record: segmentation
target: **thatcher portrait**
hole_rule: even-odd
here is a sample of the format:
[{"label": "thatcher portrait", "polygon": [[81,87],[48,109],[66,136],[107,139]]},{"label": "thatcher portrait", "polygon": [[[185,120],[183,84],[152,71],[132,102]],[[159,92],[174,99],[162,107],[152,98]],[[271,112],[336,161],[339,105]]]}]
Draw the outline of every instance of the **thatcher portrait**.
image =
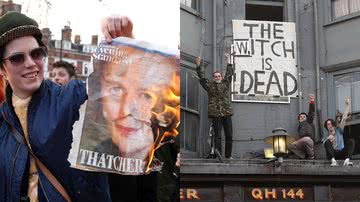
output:
[{"label": "thatcher portrait", "polygon": [[[114,165],[108,165],[118,163],[126,159],[129,164],[134,165],[138,162],[130,160],[142,160],[141,171],[146,172],[152,160],[154,150],[160,146],[165,136],[173,136],[177,135],[176,129],[179,124],[180,105],[179,60],[176,56],[146,44],[140,43],[133,39],[123,38],[119,40],[113,40],[112,44],[101,43],[94,55],[93,60],[94,70],[88,80],[88,99],[80,145],[80,149],[97,152],[96,159],[105,158],[105,164],[93,163],[94,167],[113,168],[111,172],[116,171],[128,173],[126,169],[119,169]],[[124,162],[123,167],[129,167]],[[116,163],[115,157],[119,158]],[[81,154],[78,161],[81,161]]]}]

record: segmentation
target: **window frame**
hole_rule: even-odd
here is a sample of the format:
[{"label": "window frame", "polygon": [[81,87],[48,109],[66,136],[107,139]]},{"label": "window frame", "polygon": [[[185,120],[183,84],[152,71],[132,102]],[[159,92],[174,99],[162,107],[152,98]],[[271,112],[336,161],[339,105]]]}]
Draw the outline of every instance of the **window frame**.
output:
[{"label": "window frame", "polygon": [[180,2],[180,6],[181,10],[183,10],[193,15],[200,17],[201,13],[201,5],[200,0],[195,0],[196,2],[196,7],[195,9],[190,6],[188,6]]},{"label": "window frame", "polygon": [[329,0],[325,2],[325,7],[328,9],[325,9],[326,15],[328,17],[326,22],[324,22],[324,27],[339,23],[349,20],[359,17],[360,17],[360,10],[337,18],[335,18],[333,12],[334,14],[334,8],[332,5],[332,1],[334,0]]},{"label": "window frame", "polygon": [[[200,125],[200,120],[201,122],[200,115],[200,84],[198,84],[198,89],[197,98],[198,100],[197,105],[197,109],[193,109],[188,106],[188,87],[189,89],[188,82],[188,77],[190,73],[196,74],[196,71],[194,67],[196,65],[194,64],[185,58],[181,58],[180,67],[180,68],[185,70],[186,74],[185,78],[185,106],[181,105],[180,106],[181,114],[184,113],[184,118],[183,122],[181,122],[183,128],[185,129],[188,126],[186,125],[187,119],[186,121],[187,114],[195,115],[199,122],[199,127]],[[183,142],[180,141],[180,146],[181,150],[183,150],[189,153],[195,154],[199,152],[199,144],[198,146],[200,132],[200,128],[199,128],[196,133],[198,134],[189,134],[191,136],[191,135],[195,135],[196,140],[195,145],[195,151],[193,150],[189,150],[189,148],[186,148],[186,139],[188,134],[183,133],[180,135],[183,135]],[[184,55],[183,52],[182,55]],[[191,137],[189,138],[192,139]]]},{"label": "window frame", "polygon": [[258,5],[269,6],[273,6],[284,7],[285,5],[284,1],[279,0],[275,1],[276,0],[271,1],[257,0],[246,0],[245,4]]},{"label": "window frame", "polygon": [[[327,85],[326,83],[327,91],[327,100],[328,102],[327,116],[331,118],[331,117],[335,118],[337,107],[336,98],[337,100],[335,81],[337,76],[338,77],[343,75],[347,75],[360,72],[360,66],[358,66],[354,67],[340,70],[336,70],[332,72],[328,72],[327,75]],[[356,111],[353,113],[357,113],[360,111]]]},{"label": "window frame", "polygon": [[[287,22],[288,18],[287,19],[286,5],[284,1],[280,0],[274,1],[256,0],[246,0],[245,3],[245,18],[247,21],[246,16],[246,6],[248,5],[265,6],[282,7],[283,11],[283,17],[282,15],[283,21],[280,22]],[[277,22],[279,21],[275,21],[273,22]],[[272,21],[271,19],[270,21]]]},{"label": "window frame", "polygon": [[[337,78],[341,78],[345,76],[352,76],[354,74],[359,74],[360,76],[360,71],[353,71],[348,73],[336,75],[334,77],[334,81],[335,99],[335,107],[337,111],[339,104],[340,103],[337,103],[338,97],[336,87],[335,81],[336,83],[337,79]],[[350,89],[350,96],[351,100],[355,100],[352,98],[355,98],[355,91],[353,87],[354,80],[350,81],[351,86]],[[360,109],[355,111],[353,110],[355,107],[355,103],[353,102],[351,102],[350,111],[350,113],[359,113],[360,111]],[[340,109],[339,109],[341,113],[344,110]],[[359,83],[360,81],[360,80],[358,81]]]},{"label": "window frame", "polygon": [[334,20],[342,17],[351,15],[352,14],[360,12],[360,10],[353,12],[351,12],[351,8],[350,3],[351,0],[345,0],[348,2],[347,7],[348,14],[346,14],[342,16],[336,18],[334,15],[335,11],[335,9],[333,5],[333,2],[336,0],[330,0],[331,6],[331,18]]}]

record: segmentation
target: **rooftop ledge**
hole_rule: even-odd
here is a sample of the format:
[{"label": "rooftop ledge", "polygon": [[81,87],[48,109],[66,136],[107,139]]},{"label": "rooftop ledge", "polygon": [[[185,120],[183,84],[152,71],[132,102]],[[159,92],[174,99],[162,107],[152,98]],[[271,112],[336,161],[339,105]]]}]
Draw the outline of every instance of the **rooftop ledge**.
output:
[{"label": "rooftop ledge", "polygon": [[224,159],[223,163],[221,163],[216,159],[182,159],[181,164],[181,175],[224,175],[222,176],[231,175],[286,175],[309,176],[360,176],[360,160],[352,160],[354,165],[350,167],[343,166],[343,160],[338,160],[339,166],[333,167],[330,166],[330,161],[326,160],[306,160],[284,159],[281,165],[277,166],[275,161],[270,162],[266,159],[236,159],[230,160]]}]

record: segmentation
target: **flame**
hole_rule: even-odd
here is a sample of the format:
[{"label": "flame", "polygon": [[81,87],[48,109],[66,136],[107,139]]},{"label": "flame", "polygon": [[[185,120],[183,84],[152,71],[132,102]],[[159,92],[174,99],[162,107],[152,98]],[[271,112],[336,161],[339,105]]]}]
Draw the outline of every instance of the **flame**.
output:
[{"label": "flame", "polygon": [[[159,91],[163,92],[163,96],[158,98],[159,105],[154,109],[152,113],[158,122],[159,128],[156,129],[154,143],[151,148],[149,154],[149,159],[148,164],[146,170],[146,174],[152,170],[151,166],[154,159],[154,155],[156,150],[160,148],[163,145],[167,143],[172,143],[175,141],[173,140],[163,142],[165,138],[170,137],[174,138],[180,133],[177,129],[180,123],[180,76],[178,73],[174,73],[170,83],[170,87],[159,89]],[[160,126],[162,130],[160,130]]]}]

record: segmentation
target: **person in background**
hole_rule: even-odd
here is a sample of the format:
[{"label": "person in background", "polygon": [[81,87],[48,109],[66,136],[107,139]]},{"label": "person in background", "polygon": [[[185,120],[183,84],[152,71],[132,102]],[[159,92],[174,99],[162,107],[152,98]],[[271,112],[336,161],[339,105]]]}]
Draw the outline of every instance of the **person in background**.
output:
[{"label": "person in background", "polygon": [[77,77],[75,70],[75,68],[72,64],[65,61],[58,61],[53,64],[53,68],[51,73],[52,81],[61,85],[65,85],[72,79],[76,79]]},{"label": "person in background", "polygon": [[333,119],[329,119],[325,121],[324,126],[328,134],[323,140],[326,152],[327,158],[332,161],[330,166],[338,166],[336,159],[345,159],[343,165],[346,166],[351,166],[354,164],[350,160],[354,151],[355,146],[355,142],[353,138],[344,139],[344,129],[345,125],[350,109],[350,99],[348,96],[345,100],[345,104],[346,104],[344,113],[340,116],[336,116],[338,121],[334,121]]}]

